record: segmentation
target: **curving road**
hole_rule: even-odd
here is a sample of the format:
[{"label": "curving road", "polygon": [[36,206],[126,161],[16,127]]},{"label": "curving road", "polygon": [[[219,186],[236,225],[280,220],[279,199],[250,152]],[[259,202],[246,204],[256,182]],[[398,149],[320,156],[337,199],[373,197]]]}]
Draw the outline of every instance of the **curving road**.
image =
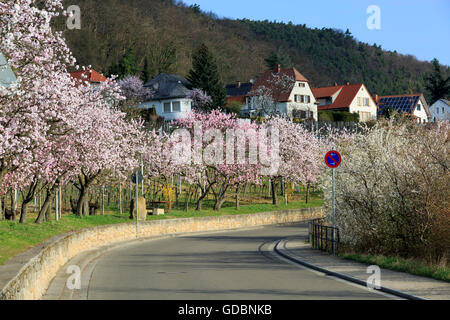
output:
[{"label": "curving road", "polygon": [[289,263],[274,254],[272,248],[274,242],[282,238],[296,236],[305,231],[305,225],[291,225],[287,226],[273,226],[255,229],[195,235],[147,241],[114,249],[101,256],[92,271],[87,294],[87,299],[168,299],[172,300],[183,299],[217,299],[221,300],[252,299],[258,300],[273,299],[386,299],[387,297],[358,286],[346,283]]}]

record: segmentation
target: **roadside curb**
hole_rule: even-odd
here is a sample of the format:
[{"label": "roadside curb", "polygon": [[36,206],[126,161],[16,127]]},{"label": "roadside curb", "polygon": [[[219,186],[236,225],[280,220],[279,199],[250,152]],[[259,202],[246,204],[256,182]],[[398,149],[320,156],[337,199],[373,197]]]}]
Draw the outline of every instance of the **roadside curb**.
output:
[{"label": "roadside curb", "polygon": [[[286,239],[280,239],[276,244],[274,248],[275,252],[285,258],[291,261],[299,264],[316,271],[348,281],[362,286],[367,287],[367,283],[361,280],[347,275],[329,270],[309,263],[300,259],[289,254],[287,249],[285,247],[286,243]],[[378,289],[373,289],[379,291],[410,300],[428,300],[421,297],[416,296],[403,292],[382,286]]]}]

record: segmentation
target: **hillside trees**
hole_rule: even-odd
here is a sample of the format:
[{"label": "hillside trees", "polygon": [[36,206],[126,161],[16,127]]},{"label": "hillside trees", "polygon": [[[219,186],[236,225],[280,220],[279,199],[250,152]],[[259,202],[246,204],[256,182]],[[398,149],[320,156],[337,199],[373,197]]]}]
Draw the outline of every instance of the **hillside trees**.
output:
[{"label": "hillside trees", "polygon": [[433,72],[426,75],[426,88],[431,98],[430,105],[442,98],[447,98],[450,94],[450,76],[444,76],[443,71],[442,73],[441,67],[437,59],[433,59],[432,63],[433,67]]}]

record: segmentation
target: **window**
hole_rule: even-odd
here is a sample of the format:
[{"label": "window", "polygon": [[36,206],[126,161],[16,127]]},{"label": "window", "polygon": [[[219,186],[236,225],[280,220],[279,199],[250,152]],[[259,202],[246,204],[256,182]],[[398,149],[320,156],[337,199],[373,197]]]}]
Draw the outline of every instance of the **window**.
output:
[{"label": "window", "polygon": [[369,106],[369,98],[364,98],[364,106]]},{"label": "window", "polygon": [[361,100],[361,98],[359,97],[357,97],[357,105],[360,106],[362,105]]},{"label": "window", "polygon": [[299,84],[299,87],[305,87],[305,83],[301,82],[299,82],[298,86]]},{"label": "window", "polygon": [[171,103],[169,102],[165,102],[164,105],[164,113],[170,113],[171,111]]},{"label": "window", "polygon": [[299,95],[294,95],[294,100],[295,102],[299,102]]},{"label": "window", "polygon": [[420,111],[421,110],[421,106],[419,103],[417,106],[417,111]]},{"label": "window", "polygon": [[440,108],[436,107],[437,114],[439,114],[439,109]]},{"label": "window", "polygon": [[307,97],[306,95],[307,99],[306,103],[310,103],[311,101],[309,94]]},{"label": "window", "polygon": [[178,101],[176,101],[172,103],[173,110],[171,111],[174,112],[181,112],[180,102]]}]

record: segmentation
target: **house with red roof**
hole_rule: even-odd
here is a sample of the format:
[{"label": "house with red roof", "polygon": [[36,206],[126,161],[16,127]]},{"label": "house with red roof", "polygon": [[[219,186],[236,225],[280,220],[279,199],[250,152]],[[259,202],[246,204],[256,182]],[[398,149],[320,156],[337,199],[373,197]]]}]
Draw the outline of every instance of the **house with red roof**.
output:
[{"label": "house with red roof", "polygon": [[86,81],[92,84],[99,84],[99,83],[107,81],[107,78],[103,76],[103,75],[92,69],[86,69],[86,70],[71,72],[70,71],[70,75],[74,78],[81,81]]},{"label": "house with red roof", "polygon": [[280,68],[279,64],[275,70],[267,70],[255,81],[250,92],[246,96],[246,103],[243,108],[242,112],[249,115],[256,114],[265,116],[271,114],[278,114],[287,116],[290,118],[299,118],[307,120],[318,120],[318,114],[316,100],[311,90],[308,79],[304,76],[295,68]]},{"label": "house with red roof", "polygon": [[313,88],[312,91],[318,103],[318,111],[344,111],[352,113],[358,113],[360,122],[364,122],[377,119],[377,104],[364,84],[353,84],[347,83],[344,85],[337,85],[317,88]]}]

